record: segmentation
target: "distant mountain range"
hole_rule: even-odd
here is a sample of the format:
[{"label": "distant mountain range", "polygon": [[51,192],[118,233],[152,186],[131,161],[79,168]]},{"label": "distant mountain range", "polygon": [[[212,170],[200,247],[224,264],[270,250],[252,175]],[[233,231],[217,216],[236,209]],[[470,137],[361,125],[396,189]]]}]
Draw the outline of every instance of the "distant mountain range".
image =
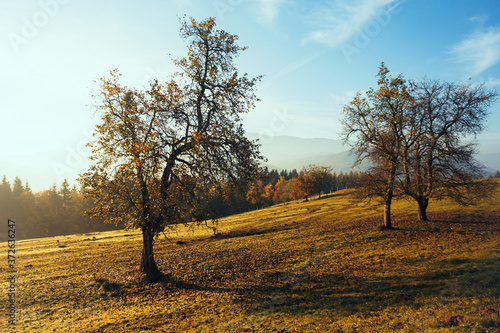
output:
[{"label": "distant mountain range", "polygon": [[[342,172],[350,172],[354,159],[349,153],[349,147],[343,145],[341,141],[337,140],[318,138],[302,138],[290,136],[279,136],[269,137],[261,136],[257,134],[247,133],[248,137],[253,140],[258,139],[261,146],[260,151],[268,160],[266,164],[270,169],[276,169],[280,171],[285,169],[290,170],[295,169],[299,170],[303,167],[312,164],[323,166],[331,166],[337,173]],[[475,157],[486,167],[485,171],[487,175],[493,174],[500,169],[500,153],[488,154],[479,154]]]},{"label": "distant mountain range", "polygon": [[[282,136],[268,137],[247,133],[249,139],[259,139],[262,145],[261,152],[268,160],[266,164],[270,169],[289,170],[295,169],[299,170],[303,167],[312,164],[323,166],[331,166],[337,172],[349,172],[354,159],[348,152],[349,148],[343,145],[340,140],[324,139],[316,138],[312,139],[289,136]],[[25,155],[19,156],[0,157],[0,178],[5,174],[10,182],[14,180],[15,176],[19,176],[23,182],[28,181],[34,192],[46,190],[55,184],[59,185],[65,179],[74,184],[78,174],[87,171],[89,163],[85,156],[81,156],[77,159],[66,151],[54,151],[29,155],[37,163],[28,163]],[[478,154],[477,158],[486,168],[486,175],[494,174],[500,167],[500,152],[487,154]],[[487,139],[487,147],[498,147],[497,140]],[[58,165],[62,169],[58,171],[54,166]],[[495,152],[494,148],[489,150]]]}]

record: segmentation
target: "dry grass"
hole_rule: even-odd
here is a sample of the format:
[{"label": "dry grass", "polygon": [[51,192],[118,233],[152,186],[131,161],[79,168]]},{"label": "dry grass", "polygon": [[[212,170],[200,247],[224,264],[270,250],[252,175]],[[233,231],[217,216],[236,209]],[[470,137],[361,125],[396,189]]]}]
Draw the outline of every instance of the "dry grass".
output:
[{"label": "dry grass", "polygon": [[[430,223],[414,222],[414,205],[401,200],[394,205],[396,230],[381,231],[380,208],[374,205],[352,206],[347,192],[340,192],[323,199],[285,204],[220,220],[219,237],[212,237],[208,229],[179,230],[168,240],[159,240],[155,246],[158,265],[168,276],[159,283],[140,283],[136,275],[142,240],[137,232],[110,232],[20,241],[16,245],[17,321],[16,330],[30,332],[311,332],[500,332],[500,190],[497,186],[497,193],[488,202],[462,209],[448,202],[435,203],[430,209]],[[8,276],[5,266],[1,266],[0,277],[5,282]],[[8,327],[6,318],[1,320],[0,331]],[[7,296],[2,292],[2,304],[6,304]]]}]

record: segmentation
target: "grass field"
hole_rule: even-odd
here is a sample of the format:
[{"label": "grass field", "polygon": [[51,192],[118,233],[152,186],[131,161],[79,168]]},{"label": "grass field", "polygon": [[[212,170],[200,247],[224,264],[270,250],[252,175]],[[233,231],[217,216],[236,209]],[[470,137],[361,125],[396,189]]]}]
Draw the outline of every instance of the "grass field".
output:
[{"label": "grass field", "polygon": [[219,236],[214,238],[211,230],[200,228],[191,231],[181,228],[166,240],[162,237],[155,245],[157,264],[169,278],[157,283],[140,283],[136,275],[140,257],[141,239],[138,232],[122,231],[18,241],[16,245],[16,326],[8,326],[8,279],[13,275],[7,271],[7,245],[2,243],[4,253],[0,273],[2,282],[0,331],[37,332],[372,332],[500,332],[500,182],[492,199],[464,209],[447,201],[432,202],[429,211],[430,222],[415,222],[415,204],[400,200],[393,205],[395,230],[381,230],[381,206],[373,204],[353,205],[347,192],[338,192],[319,200],[289,203],[222,219],[219,223]]}]

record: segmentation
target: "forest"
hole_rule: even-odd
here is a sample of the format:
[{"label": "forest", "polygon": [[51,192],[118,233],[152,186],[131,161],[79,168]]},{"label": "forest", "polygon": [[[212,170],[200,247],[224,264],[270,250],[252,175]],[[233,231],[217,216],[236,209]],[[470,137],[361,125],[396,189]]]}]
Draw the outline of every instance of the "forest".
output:
[{"label": "forest", "polygon": [[[33,192],[28,181],[24,182],[17,176],[10,182],[4,174],[0,186],[0,210],[3,220],[11,219],[16,221],[18,227],[16,239],[24,239],[96,232],[121,229],[122,225],[105,224],[102,220],[91,218],[84,213],[93,207],[92,200],[83,198],[78,188],[65,180],[59,185],[54,184],[50,189],[38,192]],[[300,170],[266,170],[253,182],[238,190],[230,187],[221,190],[211,197],[210,207],[217,217],[222,217],[262,208],[285,202],[328,193],[343,189],[352,188],[360,177],[359,172],[341,173],[337,174],[328,167],[322,167],[311,165]]]},{"label": "forest", "polygon": [[107,225],[97,220],[92,220],[89,216],[84,216],[84,212],[92,205],[91,201],[83,199],[75,186],[71,187],[66,179],[60,186],[55,185],[50,189],[33,193],[28,182],[23,183],[19,177],[14,178],[12,185],[4,175],[0,185],[0,211],[2,215],[2,220],[12,219],[17,223],[16,238],[21,239],[44,237],[102,231],[117,229],[112,225]]}]

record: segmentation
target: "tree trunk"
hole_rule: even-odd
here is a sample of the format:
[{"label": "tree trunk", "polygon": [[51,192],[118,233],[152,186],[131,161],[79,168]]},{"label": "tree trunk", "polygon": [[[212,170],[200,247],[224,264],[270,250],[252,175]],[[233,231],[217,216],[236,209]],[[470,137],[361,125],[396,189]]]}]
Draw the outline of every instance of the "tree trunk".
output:
[{"label": "tree trunk", "polygon": [[416,201],[417,201],[418,205],[418,219],[421,221],[428,221],[427,215],[426,214],[426,210],[428,206],[429,200],[425,198],[421,197],[418,197]]},{"label": "tree trunk", "polygon": [[149,279],[153,279],[161,275],[161,273],[157,267],[154,257],[153,250],[153,234],[150,226],[142,227],[143,243],[143,247],[141,263],[140,267],[140,271]]},{"label": "tree trunk", "polygon": [[392,227],[391,214],[391,209],[392,195],[386,197],[384,209],[384,228],[389,229],[393,228]]},{"label": "tree trunk", "polygon": [[385,195],[384,218],[384,228],[387,229],[392,229],[391,210],[391,205],[394,193],[393,191],[395,182],[396,168],[397,167],[393,167],[390,174],[388,181],[388,187],[387,191]]}]

